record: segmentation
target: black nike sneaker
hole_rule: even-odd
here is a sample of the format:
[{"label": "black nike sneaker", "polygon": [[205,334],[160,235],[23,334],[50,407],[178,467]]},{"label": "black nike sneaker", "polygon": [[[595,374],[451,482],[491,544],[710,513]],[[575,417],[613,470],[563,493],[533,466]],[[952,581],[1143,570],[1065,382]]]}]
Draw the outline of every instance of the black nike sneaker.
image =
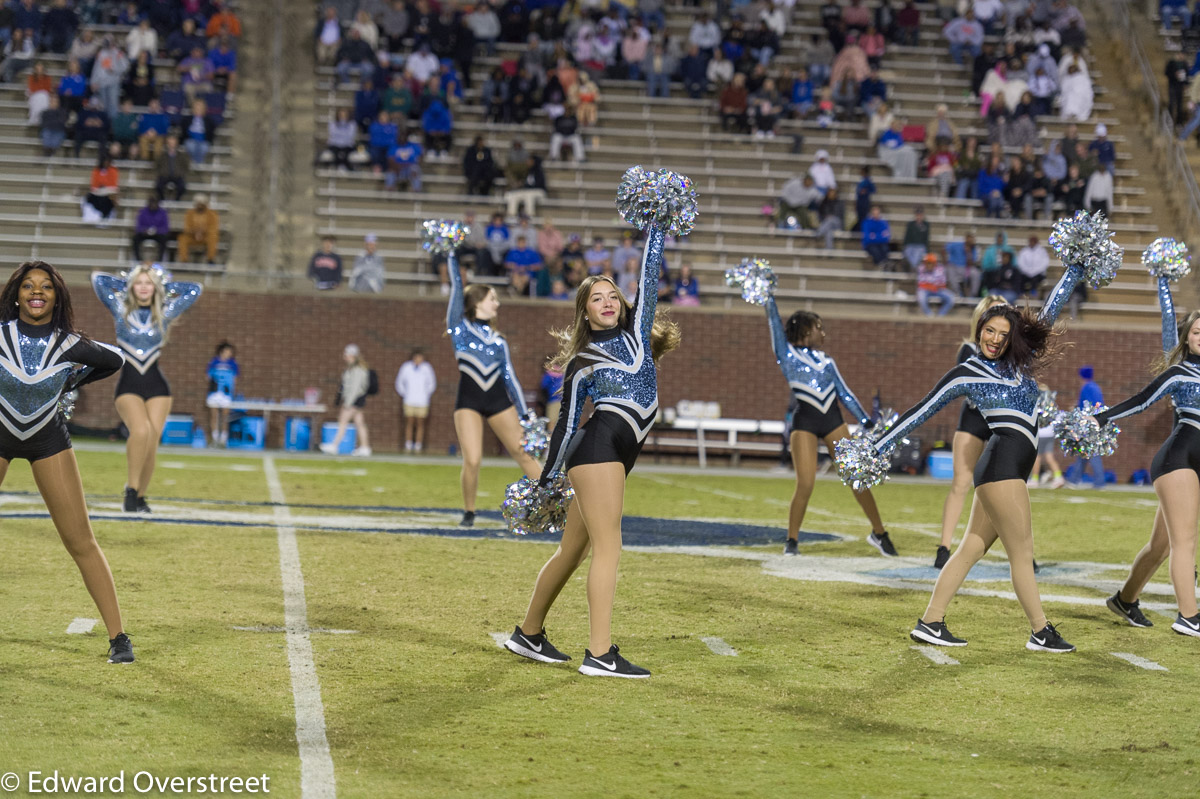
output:
[{"label": "black nike sneaker", "polygon": [[475,512],[471,511],[464,511],[463,517],[459,524],[459,527],[464,528],[470,528],[474,526],[475,520]]},{"label": "black nike sneaker", "polygon": [[969,641],[954,636],[948,629],[944,621],[934,622],[927,622],[919,619],[910,634],[910,638],[919,643],[926,643],[938,646],[947,646],[958,647],[967,645]]},{"label": "black nike sneaker", "polygon": [[131,663],[135,661],[131,642],[128,636],[122,631],[114,638],[109,641],[110,645],[109,653],[107,662],[111,664],[122,664]]},{"label": "black nike sneaker", "polygon": [[619,650],[616,645],[612,645],[607,653],[598,657],[593,655],[589,650],[585,650],[585,656],[578,672],[588,676],[631,678],[648,678],[651,674],[649,670],[637,666],[631,663],[619,654]]},{"label": "black nike sneaker", "polygon": [[1120,597],[1119,591],[1106,601],[1107,608],[1134,627],[1145,628],[1152,627],[1153,623],[1140,611],[1138,599],[1131,602],[1124,602]]},{"label": "black nike sneaker", "polygon": [[1027,649],[1033,651],[1042,651],[1056,653],[1067,653],[1075,651],[1075,647],[1064,640],[1053,625],[1048,622],[1042,630],[1033,632],[1026,644]]},{"label": "black nike sneaker", "polygon": [[794,556],[798,555],[798,539],[788,538],[785,543],[784,556]]},{"label": "black nike sneaker", "polygon": [[896,557],[898,553],[890,539],[889,535],[886,531],[878,535],[873,532],[867,537],[867,542],[876,548],[884,557]]},{"label": "black nike sneaker", "polygon": [[151,514],[151,510],[147,502],[145,497],[138,497],[136,501],[136,512],[143,514]]},{"label": "black nike sneaker", "polygon": [[123,507],[123,511],[127,513],[135,513],[138,509],[138,503],[137,490],[131,487],[126,487],[124,491]]},{"label": "black nike sneaker", "polygon": [[936,569],[941,570],[945,565],[951,554],[949,548],[939,545],[936,552],[933,566]]},{"label": "black nike sneaker", "polygon": [[569,661],[571,657],[557,650],[547,639],[545,629],[534,635],[525,635],[518,624],[511,637],[504,644],[505,648],[518,655],[536,661],[548,663],[557,663]]},{"label": "black nike sneaker", "polygon": [[1191,617],[1184,617],[1179,613],[1176,620],[1172,625],[1172,630],[1180,634],[1195,637],[1200,637],[1200,613]]}]

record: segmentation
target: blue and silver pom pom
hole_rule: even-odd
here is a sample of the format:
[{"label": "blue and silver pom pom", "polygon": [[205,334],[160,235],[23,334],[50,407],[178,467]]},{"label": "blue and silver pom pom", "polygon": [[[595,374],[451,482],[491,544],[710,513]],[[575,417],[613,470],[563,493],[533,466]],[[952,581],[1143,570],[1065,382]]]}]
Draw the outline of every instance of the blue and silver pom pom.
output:
[{"label": "blue and silver pom pom", "polygon": [[616,207],[624,220],[642,230],[654,227],[672,236],[688,235],[694,227],[698,212],[697,198],[692,181],[685,176],[667,170],[647,171],[638,165],[627,170],[619,183],[616,199]]},{"label": "blue and silver pom pom", "polygon": [[1113,233],[1108,230],[1108,222],[1102,212],[1089,213],[1085,211],[1078,211],[1073,217],[1061,219],[1054,224],[1050,239],[1050,244],[1065,266],[1082,270],[1086,282],[1094,289],[1098,289],[1112,282],[1122,263],[1123,250],[1112,241]]},{"label": "blue and silver pom pom", "polygon": [[69,421],[72,417],[78,397],[78,390],[71,390],[63,394],[59,399],[57,404],[58,412],[63,415],[64,420]]},{"label": "blue and silver pom pom", "polygon": [[741,288],[743,300],[761,307],[774,294],[778,281],[766,259],[748,258],[741,261],[739,265],[726,270],[725,277],[727,285]]},{"label": "blue and silver pom pom", "polygon": [[1190,258],[1186,244],[1171,238],[1163,237],[1155,240],[1142,254],[1142,262],[1154,277],[1165,277],[1172,281],[1177,281],[1190,273]]},{"label": "blue and silver pom pom", "polygon": [[[870,429],[860,428],[859,434],[865,435],[872,444],[876,443],[886,435],[895,425],[899,418],[899,413],[889,406],[880,412],[880,417]],[[897,443],[897,446],[907,443],[907,439],[903,439]]]},{"label": "blue and silver pom pom", "polygon": [[469,231],[469,227],[455,220],[445,220],[431,219],[423,222],[422,246],[426,251],[437,254],[447,254],[461,247]]},{"label": "blue and silver pom pom", "polygon": [[1057,392],[1048,390],[1040,392],[1037,404],[1037,414],[1039,418],[1055,419],[1060,411],[1056,402]]},{"label": "blue and silver pom pom", "polygon": [[835,454],[834,458],[839,476],[844,484],[859,492],[877,485],[887,479],[891,459],[878,452],[868,436],[856,436],[839,440],[835,445]]},{"label": "blue and silver pom pom", "polygon": [[520,423],[523,433],[521,444],[523,451],[535,458],[540,459],[546,452],[549,442],[548,419],[538,416],[531,410],[526,416],[520,419]]},{"label": "blue and silver pom pom", "polygon": [[1101,429],[1094,415],[1107,408],[1102,404],[1092,404],[1085,401],[1082,407],[1060,413],[1054,423],[1054,434],[1063,452],[1069,456],[1089,459],[1098,456],[1108,456],[1114,453],[1118,445],[1116,439],[1121,429],[1114,423],[1109,423]]},{"label": "blue and silver pom pom", "polygon": [[505,499],[501,506],[502,514],[509,531],[516,535],[547,534],[560,534],[564,529],[568,509],[573,496],[573,491],[564,473],[554,475],[545,487],[540,487],[537,480],[524,476],[507,487]]}]

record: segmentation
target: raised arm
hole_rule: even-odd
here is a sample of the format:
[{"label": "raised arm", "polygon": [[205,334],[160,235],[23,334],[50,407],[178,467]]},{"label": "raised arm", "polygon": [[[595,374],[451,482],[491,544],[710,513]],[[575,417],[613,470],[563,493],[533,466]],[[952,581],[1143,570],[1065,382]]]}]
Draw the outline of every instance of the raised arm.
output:
[{"label": "raised arm", "polygon": [[650,349],[650,337],[655,315],[658,297],[658,287],[664,248],[665,233],[656,225],[649,228],[640,268],[638,295],[633,306],[633,319],[641,341],[646,349]]},{"label": "raised arm", "polygon": [[1066,267],[1060,279],[1048,296],[1039,315],[1042,320],[1051,323],[1056,321],[1067,301],[1083,277],[1083,271],[1081,267],[1074,265]]},{"label": "raised arm", "polygon": [[918,403],[900,415],[893,427],[874,444],[879,453],[887,453],[910,432],[923,424],[952,400],[967,393],[970,385],[979,380],[980,376],[968,367],[959,365],[947,372],[930,393]]},{"label": "raised arm", "polygon": [[772,340],[772,346],[777,362],[782,364],[789,354],[789,347],[782,321],[777,308],[773,295],[764,303]]},{"label": "raised arm", "polygon": [[166,293],[168,298],[163,307],[163,315],[166,320],[172,320],[180,316],[196,302],[203,291],[203,287],[198,283],[183,281],[172,281],[165,285]]},{"label": "raised arm", "polygon": [[519,416],[525,416],[528,411],[524,396],[523,390],[515,374],[512,362],[511,353],[506,340],[501,340],[504,356],[504,369],[503,376],[508,394],[516,407]]},{"label": "raised arm", "polygon": [[1158,294],[1162,319],[1162,348],[1164,352],[1171,352],[1178,344],[1178,332],[1176,315],[1169,278],[1162,276],[1158,276]]},{"label": "raised arm", "polygon": [[1097,421],[1102,428],[1109,422],[1143,412],[1169,392],[1176,383],[1187,378],[1178,367],[1173,367],[1161,373],[1138,393],[1131,397],[1095,415]]},{"label": "raised arm", "polygon": [[832,369],[835,389],[839,398],[848,411],[852,413],[860,424],[865,424],[869,423],[869,417],[861,404],[845,382],[833,360],[830,358],[830,368]]},{"label": "raised arm", "polygon": [[450,299],[448,303],[446,327],[449,332],[459,326],[463,320],[464,297],[464,288],[455,251],[447,253],[447,270],[451,283]]},{"label": "raised arm", "polygon": [[114,317],[121,318],[124,314],[124,308],[121,296],[126,290],[126,281],[118,276],[97,271],[92,273],[91,279],[94,290],[97,296]]},{"label": "raised arm", "polygon": [[570,443],[579,427],[582,412],[587,396],[587,390],[584,379],[572,363],[568,368],[564,378],[560,413],[549,443],[545,462],[539,483],[545,485],[555,473],[564,471],[566,455],[570,448]]}]

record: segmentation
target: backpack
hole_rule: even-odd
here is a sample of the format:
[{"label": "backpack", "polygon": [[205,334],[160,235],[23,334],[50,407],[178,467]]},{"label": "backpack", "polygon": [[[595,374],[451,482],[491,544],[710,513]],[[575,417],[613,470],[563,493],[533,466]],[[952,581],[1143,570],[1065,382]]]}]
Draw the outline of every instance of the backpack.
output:
[{"label": "backpack", "polygon": [[372,369],[368,369],[368,378],[367,396],[373,396],[378,394],[380,390],[379,382],[376,370]]}]

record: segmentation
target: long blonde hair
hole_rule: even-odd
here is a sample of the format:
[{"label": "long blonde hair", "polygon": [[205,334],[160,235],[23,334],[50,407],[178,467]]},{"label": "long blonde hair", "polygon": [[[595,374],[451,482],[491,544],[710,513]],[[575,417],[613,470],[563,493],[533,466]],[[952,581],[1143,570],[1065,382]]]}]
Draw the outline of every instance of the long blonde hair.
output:
[{"label": "long blonde hair", "polygon": [[978,344],[978,334],[979,322],[983,314],[991,307],[998,304],[1008,304],[1004,297],[997,295],[987,295],[980,300],[975,307],[972,313],[970,323],[970,337],[964,339],[964,343],[971,344]]},{"label": "long blonde hair", "polygon": [[167,329],[163,307],[166,290],[163,284],[161,272],[153,267],[142,264],[135,267],[129,271],[126,281],[124,304],[126,316],[133,314],[140,307],[132,287],[136,278],[143,274],[147,275],[153,283],[155,289],[149,305],[151,320],[160,333],[165,344],[167,336]]},{"label": "long blonde hair", "polygon": [[[598,281],[608,282],[616,290],[620,304],[618,327],[625,328],[629,324],[632,307],[615,282],[609,276],[595,275],[586,278],[579,286],[576,296],[576,316],[572,327],[549,331],[559,342],[559,352],[549,361],[548,366],[563,369],[581,351],[587,346],[591,339],[592,331],[586,313],[587,304],[593,287]],[[656,312],[651,333],[651,354],[655,363],[679,345],[681,338],[680,328],[671,320],[664,310],[660,309]]]},{"label": "long blonde hair", "polygon": [[1190,329],[1196,321],[1200,320],[1200,309],[1191,312],[1178,327],[1178,343],[1171,351],[1163,353],[1156,357],[1152,363],[1152,371],[1155,375],[1160,374],[1174,365],[1183,361],[1189,353],[1188,336]]}]

